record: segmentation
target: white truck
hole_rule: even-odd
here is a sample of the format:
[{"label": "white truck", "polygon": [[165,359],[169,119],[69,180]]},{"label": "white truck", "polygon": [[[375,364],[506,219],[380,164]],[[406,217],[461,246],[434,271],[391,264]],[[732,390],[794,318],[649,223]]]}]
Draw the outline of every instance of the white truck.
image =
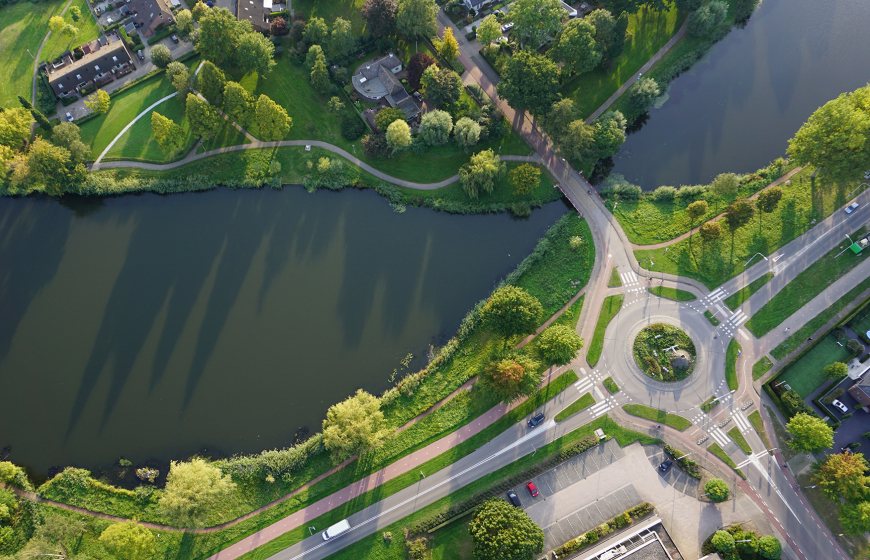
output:
[{"label": "white truck", "polygon": [[344,519],[333,525],[329,527],[322,533],[322,537],[324,541],[331,539],[340,535],[350,530],[351,527],[347,519]]}]

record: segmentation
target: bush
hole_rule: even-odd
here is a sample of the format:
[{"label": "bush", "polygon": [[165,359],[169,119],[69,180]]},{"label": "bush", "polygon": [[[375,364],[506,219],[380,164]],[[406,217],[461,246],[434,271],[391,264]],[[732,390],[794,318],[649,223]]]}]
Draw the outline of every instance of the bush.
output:
[{"label": "bush", "polygon": [[651,196],[654,200],[659,201],[672,201],[676,198],[677,189],[672,186],[658,186],[653,192]]},{"label": "bush", "polygon": [[643,517],[652,512],[654,508],[651,504],[644,502],[618,515],[606,522],[555,549],[555,553],[560,557],[567,556],[586,547],[596,543],[602,538],[617,530],[621,529],[634,521]]},{"label": "bush", "polygon": [[722,480],[718,478],[713,478],[706,483],[704,489],[707,496],[712,502],[722,502],[728,499],[730,492],[726,483]]},{"label": "bush", "polygon": [[362,137],[367,129],[366,125],[356,113],[346,113],[341,122],[341,133],[344,138],[349,141],[354,141]]},{"label": "bush", "polygon": [[687,28],[689,35],[694,37],[709,38],[715,38],[722,30],[723,24],[727,18],[728,6],[723,2],[719,0],[710,0],[688,16]]}]

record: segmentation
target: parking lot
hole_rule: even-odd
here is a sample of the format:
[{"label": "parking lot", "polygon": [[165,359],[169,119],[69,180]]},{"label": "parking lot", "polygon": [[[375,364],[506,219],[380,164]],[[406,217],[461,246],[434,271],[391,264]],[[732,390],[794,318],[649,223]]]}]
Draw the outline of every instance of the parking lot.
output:
[{"label": "parking lot", "polygon": [[632,484],[627,485],[585,506],[581,507],[544,527],[545,541],[545,550],[552,549],[572,539],[609,520],[643,501]]}]

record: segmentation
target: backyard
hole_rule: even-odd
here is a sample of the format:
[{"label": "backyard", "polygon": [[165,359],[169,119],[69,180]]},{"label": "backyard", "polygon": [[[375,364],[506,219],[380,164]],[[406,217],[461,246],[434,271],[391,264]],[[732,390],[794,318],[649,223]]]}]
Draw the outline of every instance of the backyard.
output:
[{"label": "backyard", "polygon": [[828,334],[798,360],[786,368],[773,384],[785,382],[804,399],[828,380],[823,371],[826,366],[835,361],[848,361],[850,356],[846,349],[839,345],[833,335]]},{"label": "backyard", "polygon": [[[95,39],[100,35],[100,28],[91,13],[86,0],[73,0],[64,15],[66,20],[79,30],[74,37],[60,33],[52,33],[51,37],[45,43],[41,56],[41,61],[49,61],[53,60],[69,49],[79,46]],[[79,21],[74,21],[71,16],[71,10],[74,6],[79,8],[81,15]],[[48,30],[46,24],[44,31]]]}]

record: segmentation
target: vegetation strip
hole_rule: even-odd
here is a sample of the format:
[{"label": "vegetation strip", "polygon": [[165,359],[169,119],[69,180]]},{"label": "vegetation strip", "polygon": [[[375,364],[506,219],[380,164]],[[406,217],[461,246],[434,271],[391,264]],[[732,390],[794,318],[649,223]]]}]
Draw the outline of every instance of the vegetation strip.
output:
[{"label": "vegetation strip", "polygon": [[707,450],[722,461],[727,465],[744,480],[746,477],[742,470],[738,468],[734,462],[716,442],[707,447]]},{"label": "vegetation strip", "polygon": [[726,298],[725,297],[724,304],[732,310],[735,310],[739,307],[768,282],[773,278],[774,274],[772,272],[768,272],[763,275]]},{"label": "vegetation strip", "polygon": [[753,365],[752,374],[753,380],[757,380],[764,376],[772,367],[773,363],[768,356],[765,355]]},{"label": "vegetation strip", "polygon": [[733,426],[727,433],[734,441],[746,455],[751,455],[752,451],[751,447],[741,432],[739,428]]},{"label": "vegetation strip", "polygon": [[733,391],[738,388],[737,361],[741,352],[741,347],[736,338],[732,338],[728,345],[726,352],[725,373],[726,381],[729,389]]},{"label": "vegetation strip", "polygon": [[560,422],[587,408],[596,402],[592,394],[587,392],[563,410],[556,414],[555,419],[556,422]]},{"label": "vegetation strip", "polygon": [[765,445],[769,450],[772,446],[764,426],[762,418],[759,411],[757,409],[748,415],[748,419],[755,430]]},{"label": "vegetation strip", "polygon": [[593,338],[589,345],[586,358],[589,365],[594,367],[597,364],[603,350],[605,332],[610,322],[621,308],[624,298],[622,294],[607,296],[602,304],[601,310],[599,314],[594,333]]},{"label": "vegetation strip", "polygon": [[628,414],[666,425],[679,431],[684,431],[693,425],[688,419],[678,415],[644,405],[632,403],[623,405],[623,410]]},{"label": "vegetation strip", "polygon": [[605,388],[610,394],[614,394],[619,393],[620,389],[617,383],[610,377],[608,377],[603,380],[603,384]]},{"label": "vegetation strip", "polygon": [[683,290],[675,288],[662,286],[657,286],[648,288],[649,292],[657,296],[679,302],[690,301],[697,299],[693,293]]}]

